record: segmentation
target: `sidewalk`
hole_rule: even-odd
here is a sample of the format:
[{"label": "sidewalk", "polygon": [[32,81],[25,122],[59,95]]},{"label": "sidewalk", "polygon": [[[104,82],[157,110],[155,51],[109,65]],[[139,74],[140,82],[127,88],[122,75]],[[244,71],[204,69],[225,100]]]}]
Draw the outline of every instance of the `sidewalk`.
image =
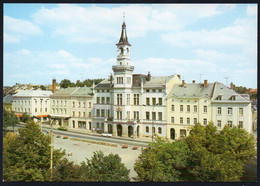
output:
[{"label": "sidewalk", "polygon": [[[96,136],[101,136],[101,134],[96,133],[98,132],[93,132],[86,129],[80,129],[72,128],[68,128],[67,132],[71,132],[75,133],[84,134]],[[141,138],[136,139],[125,137],[124,137],[113,136],[109,138],[119,139],[131,141],[144,142],[149,143],[153,141],[150,139],[139,139]],[[43,129],[44,128],[49,128],[50,130],[51,126],[49,125],[42,124]],[[58,128],[61,126],[53,125],[53,129],[58,130]]]}]

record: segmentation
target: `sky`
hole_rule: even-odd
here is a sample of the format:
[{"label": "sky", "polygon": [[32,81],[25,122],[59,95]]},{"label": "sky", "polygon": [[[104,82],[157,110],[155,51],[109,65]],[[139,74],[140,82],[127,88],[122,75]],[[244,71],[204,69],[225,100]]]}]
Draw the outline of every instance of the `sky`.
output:
[{"label": "sky", "polygon": [[56,77],[57,83],[66,78],[73,81],[97,78],[107,78],[112,72],[112,66],[116,64],[117,49],[115,44],[119,42],[123,20],[124,11],[128,40],[131,45],[131,59],[130,64],[135,67],[134,74],[147,74],[149,70],[152,76],[165,76],[179,74],[186,83],[191,83],[193,79],[197,82],[203,82],[206,78],[209,83],[218,82],[228,85],[232,82],[237,86],[245,86],[249,88],[257,88],[257,4],[136,4],[12,4],[4,3],[4,65],[3,86],[11,86],[16,83],[25,84],[40,84],[47,85],[52,83],[52,79]]}]

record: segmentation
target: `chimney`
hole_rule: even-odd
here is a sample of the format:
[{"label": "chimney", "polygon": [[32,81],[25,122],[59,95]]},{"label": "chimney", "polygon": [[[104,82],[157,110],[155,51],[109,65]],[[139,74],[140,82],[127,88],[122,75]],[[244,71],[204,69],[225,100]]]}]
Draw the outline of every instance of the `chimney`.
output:
[{"label": "chimney", "polygon": [[195,83],[195,80],[193,80],[192,83]]},{"label": "chimney", "polygon": [[182,87],[186,86],[185,85],[185,80],[182,80]]},{"label": "chimney", "polygon": [[234,85],[231,81],[230,85],[230,89],[234,89]]},{"label": "chimney", "polygon": [[54,77],[52,85],[52,90],[54,94],[56,91],[56,79]]},{"label": "chimney", "polygon": [[148,81],[152,80],[151,79],[151,76],[150,71],[148,71],[147,80]]},{"label": "chimney", "polygon": [[208,83],[207,84],[207,80],[204,80],[204,87],[206,87]]},{"label": "chimney", "polygon": [[177,75],[179,79],[181,79],[181,75],[177,74],[179,75]]}]

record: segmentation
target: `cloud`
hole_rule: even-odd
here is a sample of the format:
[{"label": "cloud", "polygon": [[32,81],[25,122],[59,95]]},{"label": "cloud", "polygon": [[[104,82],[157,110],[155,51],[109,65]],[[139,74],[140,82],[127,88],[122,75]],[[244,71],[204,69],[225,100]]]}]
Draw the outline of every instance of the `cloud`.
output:
[{"label": "cloud", "polygon": [[247,14],[250,16],[256,16],[257,14],[257,5],[248,5],[247,8]]},{"label": "cloud", "polygon": [[189,5],[182,4],[182,5],[171,4],[163,5],[127,5],[100,7],[94,5],[78,6],[76,5],[60,4],[56,7],[52,8],[42,8],[36,12],[33,16],[34,21],[40,25],[49,27],[52,31],[52,37],[64,38],[67,42],[74,43],[109,43],[114,42],[114,39],[118,39],[118,35],[120,35],[123,12],[126,12],[126,20],[128,36],[132,38],[144,36],[150,31],[176,31],[182,29],[189,24],[193,23],[200,19],[218,15],[223,13],[223,10],[218,9],[224,5],[211,4]]},{"label": "cloud", "polygon": [[16,43],[20,42],[20,40],[31,36],[34,35],[38,35],[42,34],[41,28],[31,22],[26,20],[18,19],[10,17],[5,15],[4,18],[4,41],[7,42],[12,43]]}]

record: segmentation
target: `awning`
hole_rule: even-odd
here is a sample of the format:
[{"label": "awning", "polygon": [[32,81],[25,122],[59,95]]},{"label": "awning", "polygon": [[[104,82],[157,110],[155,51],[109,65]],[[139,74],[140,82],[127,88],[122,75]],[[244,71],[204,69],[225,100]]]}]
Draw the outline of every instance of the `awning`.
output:
[{"label": "awning", "polygon": [[37,115],[37,117],[48,117],[48,115]]},{"label": "awning", "polygon": [[17,118],[18,117],[22,117],[22,115],[20,114],[15,114]]}]

